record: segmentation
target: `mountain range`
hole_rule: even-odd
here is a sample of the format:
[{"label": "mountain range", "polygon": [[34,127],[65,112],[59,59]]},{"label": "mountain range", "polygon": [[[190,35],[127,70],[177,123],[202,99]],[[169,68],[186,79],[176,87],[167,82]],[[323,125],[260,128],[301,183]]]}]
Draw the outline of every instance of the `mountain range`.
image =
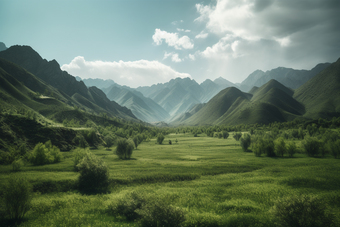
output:
[{"label": "mountain range", "polygon": [[[41,109],[45,105],[56,105],[54,115],[63,111],[67,111],[76,107],[85,111],[98,114],[106,113],[107,115],[128,120],[139,121],[128,108],[121,106],[115,102],[108,99],[103,91],[95,87],[88,87],[82,82],[77,81],[74,77],[66,72],[61,70],[59,65],[55,60],[49,61],[42,58],[38,53],[28,46],[13,46],[0,52],[1,74],[0,74],[2,82],[1,91],[3,94],[11,97],[22,103],[22,106],[27,106],[43,114],[45,114]],[[37,94],[44,94],[45,98],[39,98]],[[32,99],[33,96],[37,98]],[[51,113],[45,113],[48,115]]]},{"label": "mountain range", "polygon": [[264,123],[288,121],[298,118],[306,118],[311,119],[338,116],[340,111],[340,101],[339,60],[333,64],[327,63],[318,64],[312,70],[298,70],[281,67],[264,72],[260,70],[253,72],[241,84],[234,84],[221,77],[213,81],[209,79],[199,84],[194,80],[189,78],[179,78],[173,79],[168,82],[135,88],[119,85],[112,80],[86,79],[76,78],[61,69],[57,61],[47,61],[29,46],[13,46],[8,48],[0,43],[0,83],[1,104],[3,109],[11,105],[36,111],[46,117],[60,121],[68,115],[70,119],[76,108],[82,110],[84,121],[94,115],[102,114],[127,120],[137,121],[152,122],[156,125],[165,125],[158,122],[165,122],[171,125],[241,124]]}]

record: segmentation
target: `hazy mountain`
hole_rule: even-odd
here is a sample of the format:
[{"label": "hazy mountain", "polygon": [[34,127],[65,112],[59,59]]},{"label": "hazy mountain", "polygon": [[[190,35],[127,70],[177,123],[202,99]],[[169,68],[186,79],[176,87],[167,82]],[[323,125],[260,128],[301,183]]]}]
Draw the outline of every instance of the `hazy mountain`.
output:
[{"label": "hazy mountain", "polygon": [[154,122],[163,121],[169,117],[169,114],[160,106],[151,99],[145,97],[140,93],[131,89],[124,87],[119,87],[115,85],[103,90],[109,99],[115,101],[121,105],[131,109],[132,112],[137,118],[146,122]]},{"label": "hazy mountain", "polygon": [[6,45],[2,42],[0,42],[0,51],[2,51],[7,49]]},{"label": "hazy mountain", "polygon": [[[117,85],[114,81],[110,79],[106,80],[96,78],[96,79],[89,78],[87,79],[81,79],[80,77],[81,81],[83,81],[87,87],[91,87],[94,86],[99,88],[100,89],[107,88],[111,86],[112,85]],[[78,78],[77,80],[79,81]]]},{"label": "hazy mountain", "polygon": [[309,70],[297,70],[289,68],[280,67],[264,72],[260,70],[256,70],[245,79],[240,85],[240,89],[247,92],[254,86],[259,87],[266,83],[272,79],[276,80],[285,86],[294,89],[298,88],[316,75],[324,69],[330,65],[330,63],[317,64],[313,69]]},{"label": "hazy mountain", "polygon": [[305,116],[313,118],[326,117],[340,116],[340,58],[336,62],[330,65],[316,76],[300,87],[296,90],[293,97],[300,102],[303,103],[306,109],[306,113]]},{"label": "hazy mountain", "polygon": [[[116,102],[109,100],[103,92],[96,88],[92,88],[88,89],[83,82],[80,82],[66,72],[61,70],[59,65],[55,60],[49,61],[42,59],[40,55],[29,46],[13,46],[4,51],[0,52],[0,57],[12,62],[24,68],[28,71],[42,80],[46,84],[50,85],[58,91],[53,93],[59,93],[72,104],[89,109],[96,108],[91,110],[97,112],[106,112],[113,116],[129,119],[136,119],[130,110],[117,104]],[[35,83],[26,79],[20,78],[24,82],[35,91],[42,92],[35,89],[34,87],[39,85],[29,85],[30,82]],[[14,76],[18,76],[15,72]]]}]

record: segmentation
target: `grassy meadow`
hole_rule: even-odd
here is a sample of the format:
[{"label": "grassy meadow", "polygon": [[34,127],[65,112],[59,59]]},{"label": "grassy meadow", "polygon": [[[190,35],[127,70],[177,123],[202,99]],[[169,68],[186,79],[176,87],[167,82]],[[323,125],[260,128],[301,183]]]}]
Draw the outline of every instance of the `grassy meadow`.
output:
[{"label": "grassy meadow", "polygon": [[[109,169],[110,177],[110,192],[105,194],[81,194],[74,186],[79,173],[75,172],[73,166],[74,152],[62,152],[63,158],[60,163],[37,166],[27,164],[18,172],[13,172],[11,165],[0,165],[0,187],[9,178],[16,176],[28,179],[33,186],[34,192],[31,209],[27,213],[22,221],[15,223],[3,221],[0,225],[35,226],[139,226],[139,222],[129,221],[123,217],[111,214],[110,207],[118,201],[125,198],[133,192],[149,200],[157,199],[184,210],[186,218],[184,226],[274,226],[275,218],[270,211],[278,199],[299,195],[305,195],[316,196],[324,201],[331,212],[339,219],[340,215],[340,165],[339,160],[327,155],[322,158],[314,158],[302,153],[296,153],[292,159],[287,156],[282,157],[256,157],[252,152],[243,152],[238,141],[231,136],[227,139],[220,139],[200,134],[196,138],[191,134],[169,134],[165,138],[162,145],[156,144],[156,139],[141,143],[133,152],[130,160],[121,160],[114,154],[115,146],[108,150],[103,147],[90,151],[105,161]],[[299,141],[295,141],[299,147]]]}]

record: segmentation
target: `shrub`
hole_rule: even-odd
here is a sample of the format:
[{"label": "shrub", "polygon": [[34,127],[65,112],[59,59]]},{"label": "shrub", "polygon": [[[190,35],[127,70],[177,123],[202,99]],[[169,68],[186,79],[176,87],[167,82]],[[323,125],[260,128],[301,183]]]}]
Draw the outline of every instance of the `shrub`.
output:
[{"label": "shrub", "polygon": [[34,165],[42,165],[47,164],[60,162],[62,157],[60,151],[60,149],[55,146],[54,147],[51,143],[51,141],[47,141],[45,144],[39,143],[35,146],[29,158],[30,162]]},{"label": "shrub", "polygon": [[156,201],[148,203],[147,203],[143,205],[141,209],[136,210],[137,213],[141,216],[141,220],[140,223],[142,227],[160,227],[158,226],[167,227],[174,227],[181,226],[184,221],[186,220],[185,218],[185,214],[181,209],[168,205],[161,201]]},{"label": "shrub", "polygon": [[115,152],[117,156],[121,159],[127,160],[125,159],[130,159],[131,156],[134,148],[134,143],[130,140],[129,140],[122,138],[117,141],[117,145],[116,150]]},{"label": "shrub", "polygon": [[77,166],[79,163],[90,151],[87,149],[85,149],[87,150],[78,148],[73,151],[74,155],[74,167],[77,172],[78,170]]},{"label": "shrub", "polygon": [[319,199],[315,197],[306,196],[305,194],[301,196],[296,196],[278,200],[272,209],[271,212],[277,220],[277,225],[284,227],[315,227],[332,226],[334,223],[334,216],[326,211],[326,204]]},{"label": "shrub", "polygon": [[157,137],[157,142],[158,144],[162,144],[162,143],[164,139],[165,138],[163,134],[159,133]]},{"label": "shrub", "polygon": [[233,136],[233,137],[236,141],[240,141],[238,140],[242,137],[242,133],[240,132],[238,133],[237,131]]},{"label": "shrub", "polygon": [[114,142],[113,138],[111,136],[107,135],[104,139],[105,143],[104,146],[108,149],[113,146]]},{"label": "shrub", "polygon": [[281,137],[279,137],[275,142],[275,150],[277,155],[283,157],[283,156],[286,152],[286,145],[284,139]]},{"label": "shrub", "polygon": [[226,139],[229,137],[229,133],[226,131],[222,131],[223,138]]},{"label": "shrub", "polygon": [[305,151],[308,156],[314,156],[319,155],[321,145],[320,141],[319,141],[315,138],[310,137],[306,137],[302,144]]},{"label": "shrub", "polygon": [[136,150],[141,141],[139,141],[138,136],[134,136],[132,140],[133,140]]},{"label": "shrub", "polygon": [[109,174],[108,169],[104,162],[91,153],[87,152],[83,159],[82,158],[77,166],[77,168],[80,173],[78,180],[79,189],[82,191],[89,192],[107,191],[107,189],[109,185]]},{"label": "shrub", "polygon": [[240,139],[240,144],[244,152],[246,152],[248,149],[251,143],[251,138],[249,134],[244,134]]},{"label": "shrub", "polygon": [[272,139],[263,139],[261,138],[257,140],[257,141],[253,146],[254,153],[256,156],[260,156],[264,153],[265,154],[269,157],[271,157],[275,156],[274,147],[274,143]]},{"label": "shrub", "polygon": [[334,142],[333,141],[329,141],[328,144],[328,148],[331,154],[334,158],[336,158],[340,157],[340,140],[338,140]]},{"label": "shrub", "polygon": [[110,214],[123,216],[129,221],[133,221],[140,218],[141,216],[135,211],[140,208],[146,203],[146,199],[141,195],[136,192],[132,192],[132,193],[128,195],[124,198],[119,200],[115,203],[110,204],[108,207],[108,211]]},{"label": "shrub", "polygon": [[293,142],[289,142],[287,146],[287,152],[289,156],[289,157],[293,157],[293,156],[296,152],[297,151],[296,144]]},{"label": "shrub", "polygon": [[16,172],[21,170],[24,165],[24,161],[23,163],[22,159],[18,159],[14,161],[13,161],[11,165],[12,165],[12,170]]},{"label": "shrub", "polygon": [[8,182],[3,187],[3,196],[5,207],[7,214],[10,219],[20,219],[24,217],[25,213],[29,210],[31,201],[32,189],[32,187],[29,182],[25,179],[24,179],[13,177],[14,178],[9,178]]}]

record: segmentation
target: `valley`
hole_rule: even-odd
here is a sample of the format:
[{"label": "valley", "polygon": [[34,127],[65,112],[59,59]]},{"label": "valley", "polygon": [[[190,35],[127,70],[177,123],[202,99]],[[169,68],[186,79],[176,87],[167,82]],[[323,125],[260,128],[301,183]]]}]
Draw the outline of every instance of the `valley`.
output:
[{"label": "valley", "polygon": [[[209,79],[200,84],[189,78],[175,78],[166,83],[134,88],[120,85],[111,80],[76,78],[61,69],[55,60],[47,61],[29,46],[13,46],[0,52],[0,226],[183,226],[187,227],[204,226],[252,226],[256,227],[285,226],[289,223],[302,222],[301,226],[307,226],[310,221],[322,224],[316,226],[340,226],[339,170],[340,144],[340,60],[333,63],[320,64],[310,70],[295,70],[280,67],[266,72],[256,71],[240,84],[234,84],[220,77],[213,81]],[[15,197],[21,200],[17,203],[12,202]],[[307,211],[300,207],[309,207]],[[288,208],[295,212],[286,212]]]}]

